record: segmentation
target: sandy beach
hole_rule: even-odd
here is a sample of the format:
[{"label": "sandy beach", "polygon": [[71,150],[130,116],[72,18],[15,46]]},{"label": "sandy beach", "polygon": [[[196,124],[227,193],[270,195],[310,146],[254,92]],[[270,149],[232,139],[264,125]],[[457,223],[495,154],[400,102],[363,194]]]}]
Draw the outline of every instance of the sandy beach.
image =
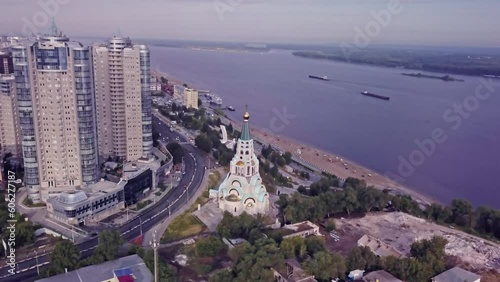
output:
[{"label": "sandy beach", "polygon": [[[268,134],[263,130],[255,126],[251,126],[251,133],[254,137],[264,143],[268,144],[283,151],[288,151],[294,154],[294,156],[322,170],[333,174],[341,178],[345,179],[349,177],[353,177],[365,180],[368,185],[371,185],[379,189],[391,189],[409,195],[414,199],[425,204],[428,204],[437,201],[395,181],[376,172],[368,169],[345,158],[313,147],[309,145],[285,136],[279,135],[272,135]],[[166,77],[170,82],[178,84],[183,84],[184,82],[178,79],[171,77],[167,74],[156,70],[151,72],[153,75]],[[235,128],[241,128],[241,121],[230,120]]]}]

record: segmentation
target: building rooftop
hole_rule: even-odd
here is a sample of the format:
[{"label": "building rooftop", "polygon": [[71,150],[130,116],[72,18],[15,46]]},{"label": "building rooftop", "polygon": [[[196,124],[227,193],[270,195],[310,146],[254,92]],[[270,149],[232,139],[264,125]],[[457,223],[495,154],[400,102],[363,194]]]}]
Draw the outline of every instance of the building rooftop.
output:
[{"label": "building rooftop", "polygon": [[358,245],[362,246],[366,246],[370,248],[372,252],[379,256],[391,256],[400,257],[404,256],[404,254],[388,244],[373,237],[369,235],[363,235],[358,241]]},{"label": "building rooftop", "polygon": [[146,170],[151,169],[152,171],[156,171],[161,166],[159,162],[153,159],[149,159],[147,160],[140,160],[132,162],[124,163],[123,166],[123,174],[122,178],[126,179],[130,179],[140,174]]},{"label": "building rooftop", "polygon": [[285,274],[284,269],[277,271],[282,277],[286,278],[288,282],[317,282],[317,280],[313,278],[315,277],[313,276],[308,274],[303,270],[301,265],[297,260],[293,259],[288,259],[285,261],[286,267],[292,269],[288,269],[286,273]]},{"label": "building rooftop", "polygon": [[395,277],[389,273],[383,270],[378,270],[380,271],[374,271],[364,275],[363,280],[367,282],[377,282],[375,281],[384,282],[402,282],[402,280],[400,280]]},{"label": "building rooftop", "polygon": [[285,229],[293,230],[295,232],[300,232],[308,230],[314,230],[317,226],[311,222],[309,221],[305,221],[301,222],[283,226],[284,230]]},{"label": "building rooftop", "polygon": [[243,115],[244,120],[240,136],[240,140],[247,141],[251,140],[249,125],[248,121],[250,117],[248,113],[249,112],[245,112],[244,117]]},{"label": "building rooftop", "polygon": [[[76,190],[61,192],[58,196],[49,198],[48,202],[53,204],[57,202],[59,205],[66,206],[72,206],[78,203],[109,193],[113,192],[121,188],[121,184],[118,184],[110,181],[102,180],[98,182]],[[73,188],[68,187],[68,191]]]},{"label": "building rooftop", "polygon": [[481,276],[463,269],[459,267],[454,267],[432,278],[432,282],[472,282],[476,281],[481,278]]},{"label": "building rooftop", "polygon": [[96,265],[92,265],[62,274],[39,280],[35,282],[66,282],[70,281],[79,282],[98,282],[107,281],[115,278],[121,282],[131,282],[135,281],[140,282],[153,282],[153,276],[151,272],[147,267],[142,259],[137,255],[133,255]]}]

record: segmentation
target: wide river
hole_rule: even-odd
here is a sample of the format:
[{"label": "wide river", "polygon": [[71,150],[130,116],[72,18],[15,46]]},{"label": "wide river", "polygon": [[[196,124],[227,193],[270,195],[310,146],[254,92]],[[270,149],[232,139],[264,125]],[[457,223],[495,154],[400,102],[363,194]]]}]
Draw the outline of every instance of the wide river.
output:
[{"label": "wide river", "polygon": [[[500,209],[500,80],[493,81],[493,86],[478,77],[454,76],[466,82],[447,82],[440,80],[401,76],[401,72],[413,71],[308,59],[292,56],[290,51],[276,50],[267,53],[208,51],[151,46],[151,67],[162,71],[199,89],[208,89],[222,97],[225,105],[233,105],[237,111],[228,113],[231,118],[241,118],[246,103],[251,114],[251,123],[344,157],[386,175],[424,194],[446,203],[456,198],[464,198],[476,206],[485,205]],[[361,95],[364,90],[391,97],[390,102]],[[330,82],[307,78],[309,74],[330,77]],[[480,98],[475,97],[477,87]]]}]

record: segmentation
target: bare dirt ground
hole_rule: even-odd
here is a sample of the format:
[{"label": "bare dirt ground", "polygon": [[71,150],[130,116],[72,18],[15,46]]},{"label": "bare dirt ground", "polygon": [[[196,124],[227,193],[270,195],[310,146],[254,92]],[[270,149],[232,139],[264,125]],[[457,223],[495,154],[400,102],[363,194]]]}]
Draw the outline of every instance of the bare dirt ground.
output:
[{"label": "bare dirt ground", "polygon": [[409,254],[412,242],[424,239],[429,239],[436,235],[441,236],[449,241],[445,248],[447,255],[458,257],[461,261],[469,265],[471,269],[476,271],[488,269],[495,270],[500,273],[500,245],[463,232],[436,224],[404,213],[396,212],[392,213],[385,213],[369,214],[362,218],[348,219],[337,220],[338,229],[344,232],[354,232],[357,237],[360,232],[373,236],[389,244],[404,253]]}]

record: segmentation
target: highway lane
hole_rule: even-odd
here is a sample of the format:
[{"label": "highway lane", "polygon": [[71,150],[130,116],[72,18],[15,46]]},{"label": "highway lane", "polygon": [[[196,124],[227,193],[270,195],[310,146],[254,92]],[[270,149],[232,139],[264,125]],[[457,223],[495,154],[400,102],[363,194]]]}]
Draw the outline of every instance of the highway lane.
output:
[{"label": "highway lane", "polygon": [[[199,187],[203,178],[205,172],[206,160],[204,153],[191,145],[184,145],[185,153],[184,158],[186,174],[182,177],[180,182],[169,195],[161,199],[154,205],[145,210],[142,214],[123,225],[119,229],[124,239],[129,241],[141,235],[141,228],[143,233],[150,229],[155,225],[169,216],[169,208],[171,213],[179,209],[186,204]],[[36,264],[38,259],[38,266],[49,264],[49,253],[32,258],[17,262],[15,275],[10,275],[8,271],[10,268],[8,265],[0,268],[0,280],[7,282],[17,282],[37,276]],[[170,128],[154,116],[153,120],[155,129],[159,131],[162,137],[168,137],[169,141],[173,141],[178,137],[181,143],[188,141],[185,137],[176,132],[170,132]],[[98,243],[97,237],[96,237],[77,245],[81,251],[82,258],[88,257],[92,254]]]}]

